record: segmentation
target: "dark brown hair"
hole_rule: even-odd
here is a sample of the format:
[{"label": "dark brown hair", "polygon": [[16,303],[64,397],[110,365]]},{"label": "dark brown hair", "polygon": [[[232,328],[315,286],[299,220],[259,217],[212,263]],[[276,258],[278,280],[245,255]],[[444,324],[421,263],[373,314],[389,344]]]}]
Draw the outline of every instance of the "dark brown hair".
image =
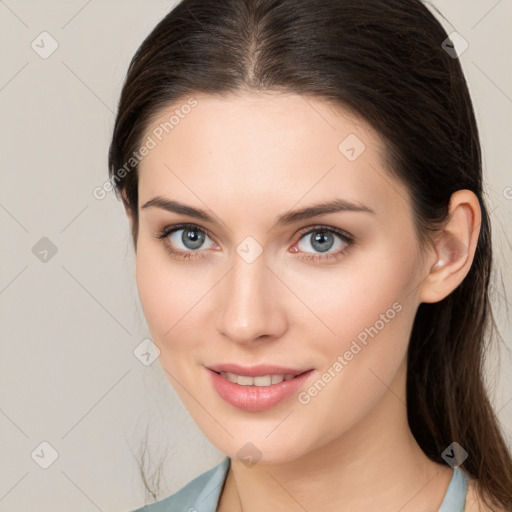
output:
[{"label": "dark brown hair", "polygon": [[442,453],[454,440],[470,454],[462,468],[477,481],[480,497],[491,507],[512,508],[512,460],[497,418],[494,414],[483,381],[483,360],[493,324],[488,293],[491,268],[491,241],[489,219],[483,195],[480,141],[470,95],[458,58],[453,58],[441,45],[448,35],[425,5],[415,0],[182,0],[154,29],[133,56],[121,94],[109,155],[109,176],[133,219],[132,235],[135,251],[138,232],[138,187],[136,162],[132,162],[131,172],[117,173],[139,147],[152,119],[166,108],[199,93],[222,96],[242,91],[272,91],[299,94],[329,101],[351,111],[371,124],[385,141],[390,173],[399,178],[409,190],[420,240],[426,239],[446,220],[450,196],[459,189],[473,190],[481,204],[482,224],[473,264],[465,279],[447,298],[437,303],[419,305],[408,350],[407,399],[408,420],[413,434],[428,458],[443,464]]}]

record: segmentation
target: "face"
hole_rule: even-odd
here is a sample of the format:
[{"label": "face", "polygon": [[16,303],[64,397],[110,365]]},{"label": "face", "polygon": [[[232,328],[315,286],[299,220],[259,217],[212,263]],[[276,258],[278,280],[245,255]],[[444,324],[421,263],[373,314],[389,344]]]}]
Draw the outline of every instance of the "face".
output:
[{"label": "face", "polygon": [[[417,287],[425,271],[406,188],[388,174],[383,157],[385,145],[372,128],[346,111],[312,98],[268,93],[217,98],[196,95],[194,108],[168,107],[149,128],[144,140],[155,142],[139,166],[139,233],[137,243],[136,279],[141,302],[154,343],[160,348],[160,362],[174,389],[202,431],[219,450],[233,458],[250,444],[264,463],[294,460],[350,432],[374,411],[402,367],[418,302]],[[172,129],[161,127],[179,109],[187,114],[175,117]],[[311,209],[329,203],[329,208]]]}]

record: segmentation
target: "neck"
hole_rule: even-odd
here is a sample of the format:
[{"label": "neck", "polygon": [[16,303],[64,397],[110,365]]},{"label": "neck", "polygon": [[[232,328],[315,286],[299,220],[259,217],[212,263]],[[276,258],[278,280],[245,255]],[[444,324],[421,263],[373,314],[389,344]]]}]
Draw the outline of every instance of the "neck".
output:
[{"label": "neck", "polygon": [[452,474],[451,468],[437,464],[427,458],[415,440],[408,425],[405,401],[405,366],[404,364],[382,399],[367,416],[348,432],[319,448],[291,461],[278,464],[257,464],[249,468],[236,459],[232,459],[231,466],[219,504],[218,512],[257,512],[263,510],[302,512],[306,510],[335,510],[342,512],[357,510],[361,512],[378,510],[382,512],[411,511],[419,512],[437,510],[441,504]]}]

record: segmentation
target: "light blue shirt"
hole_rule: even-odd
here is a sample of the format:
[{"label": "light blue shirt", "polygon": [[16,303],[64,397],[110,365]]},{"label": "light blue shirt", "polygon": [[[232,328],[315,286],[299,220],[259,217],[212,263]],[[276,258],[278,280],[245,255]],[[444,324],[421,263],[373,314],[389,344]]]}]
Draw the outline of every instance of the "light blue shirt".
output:
[{"label": "light blue shirt", "polygon": [[[148,505],[132,512],[216,512],[222,488],[230,466],[231,461],[229,457],[225,457],[223,461],[216,466],[198,476],[174,494],[158,502]],[[446,493],[438,512],[464,512],[466,497],[468,478],[462,470],[455,468]]]}]

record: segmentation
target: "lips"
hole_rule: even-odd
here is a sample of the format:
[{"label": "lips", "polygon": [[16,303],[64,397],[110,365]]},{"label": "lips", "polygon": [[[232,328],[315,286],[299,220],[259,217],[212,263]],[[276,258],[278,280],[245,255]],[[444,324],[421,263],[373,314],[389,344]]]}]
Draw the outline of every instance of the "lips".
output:
[{"label": "lips", "polygon": [[[305,385],[315,370],[311,369],[305,370],[294,368],[288,368],[271,365],[261,365],[250,367],[228,364],[222,365],[213,365],[207,368],[213,387],[224,401],[236,408],[246,411],[255,412],[266,410],[283,402]],[[270,375],[279,376],[289,375],[289,379],[273,384],[261,380],[258,382],[257,378],[263,379]],[[241,379],[242,384],[228,379],[229,373]],[[255,378],[258,385],[250,381]]]},{"label": "lips", "polygon": [[220,376],[226,379],[231,382],[235,383],[239,385],[250,386],[257,386],[259,387],[268,386],[281,383],[283,381],[291,380],[296,377],[290,374],[286,375],[275,374],[262,376],[253,377],[247,376],[242,376],[231,373],[225,372],[220,372]]}]

